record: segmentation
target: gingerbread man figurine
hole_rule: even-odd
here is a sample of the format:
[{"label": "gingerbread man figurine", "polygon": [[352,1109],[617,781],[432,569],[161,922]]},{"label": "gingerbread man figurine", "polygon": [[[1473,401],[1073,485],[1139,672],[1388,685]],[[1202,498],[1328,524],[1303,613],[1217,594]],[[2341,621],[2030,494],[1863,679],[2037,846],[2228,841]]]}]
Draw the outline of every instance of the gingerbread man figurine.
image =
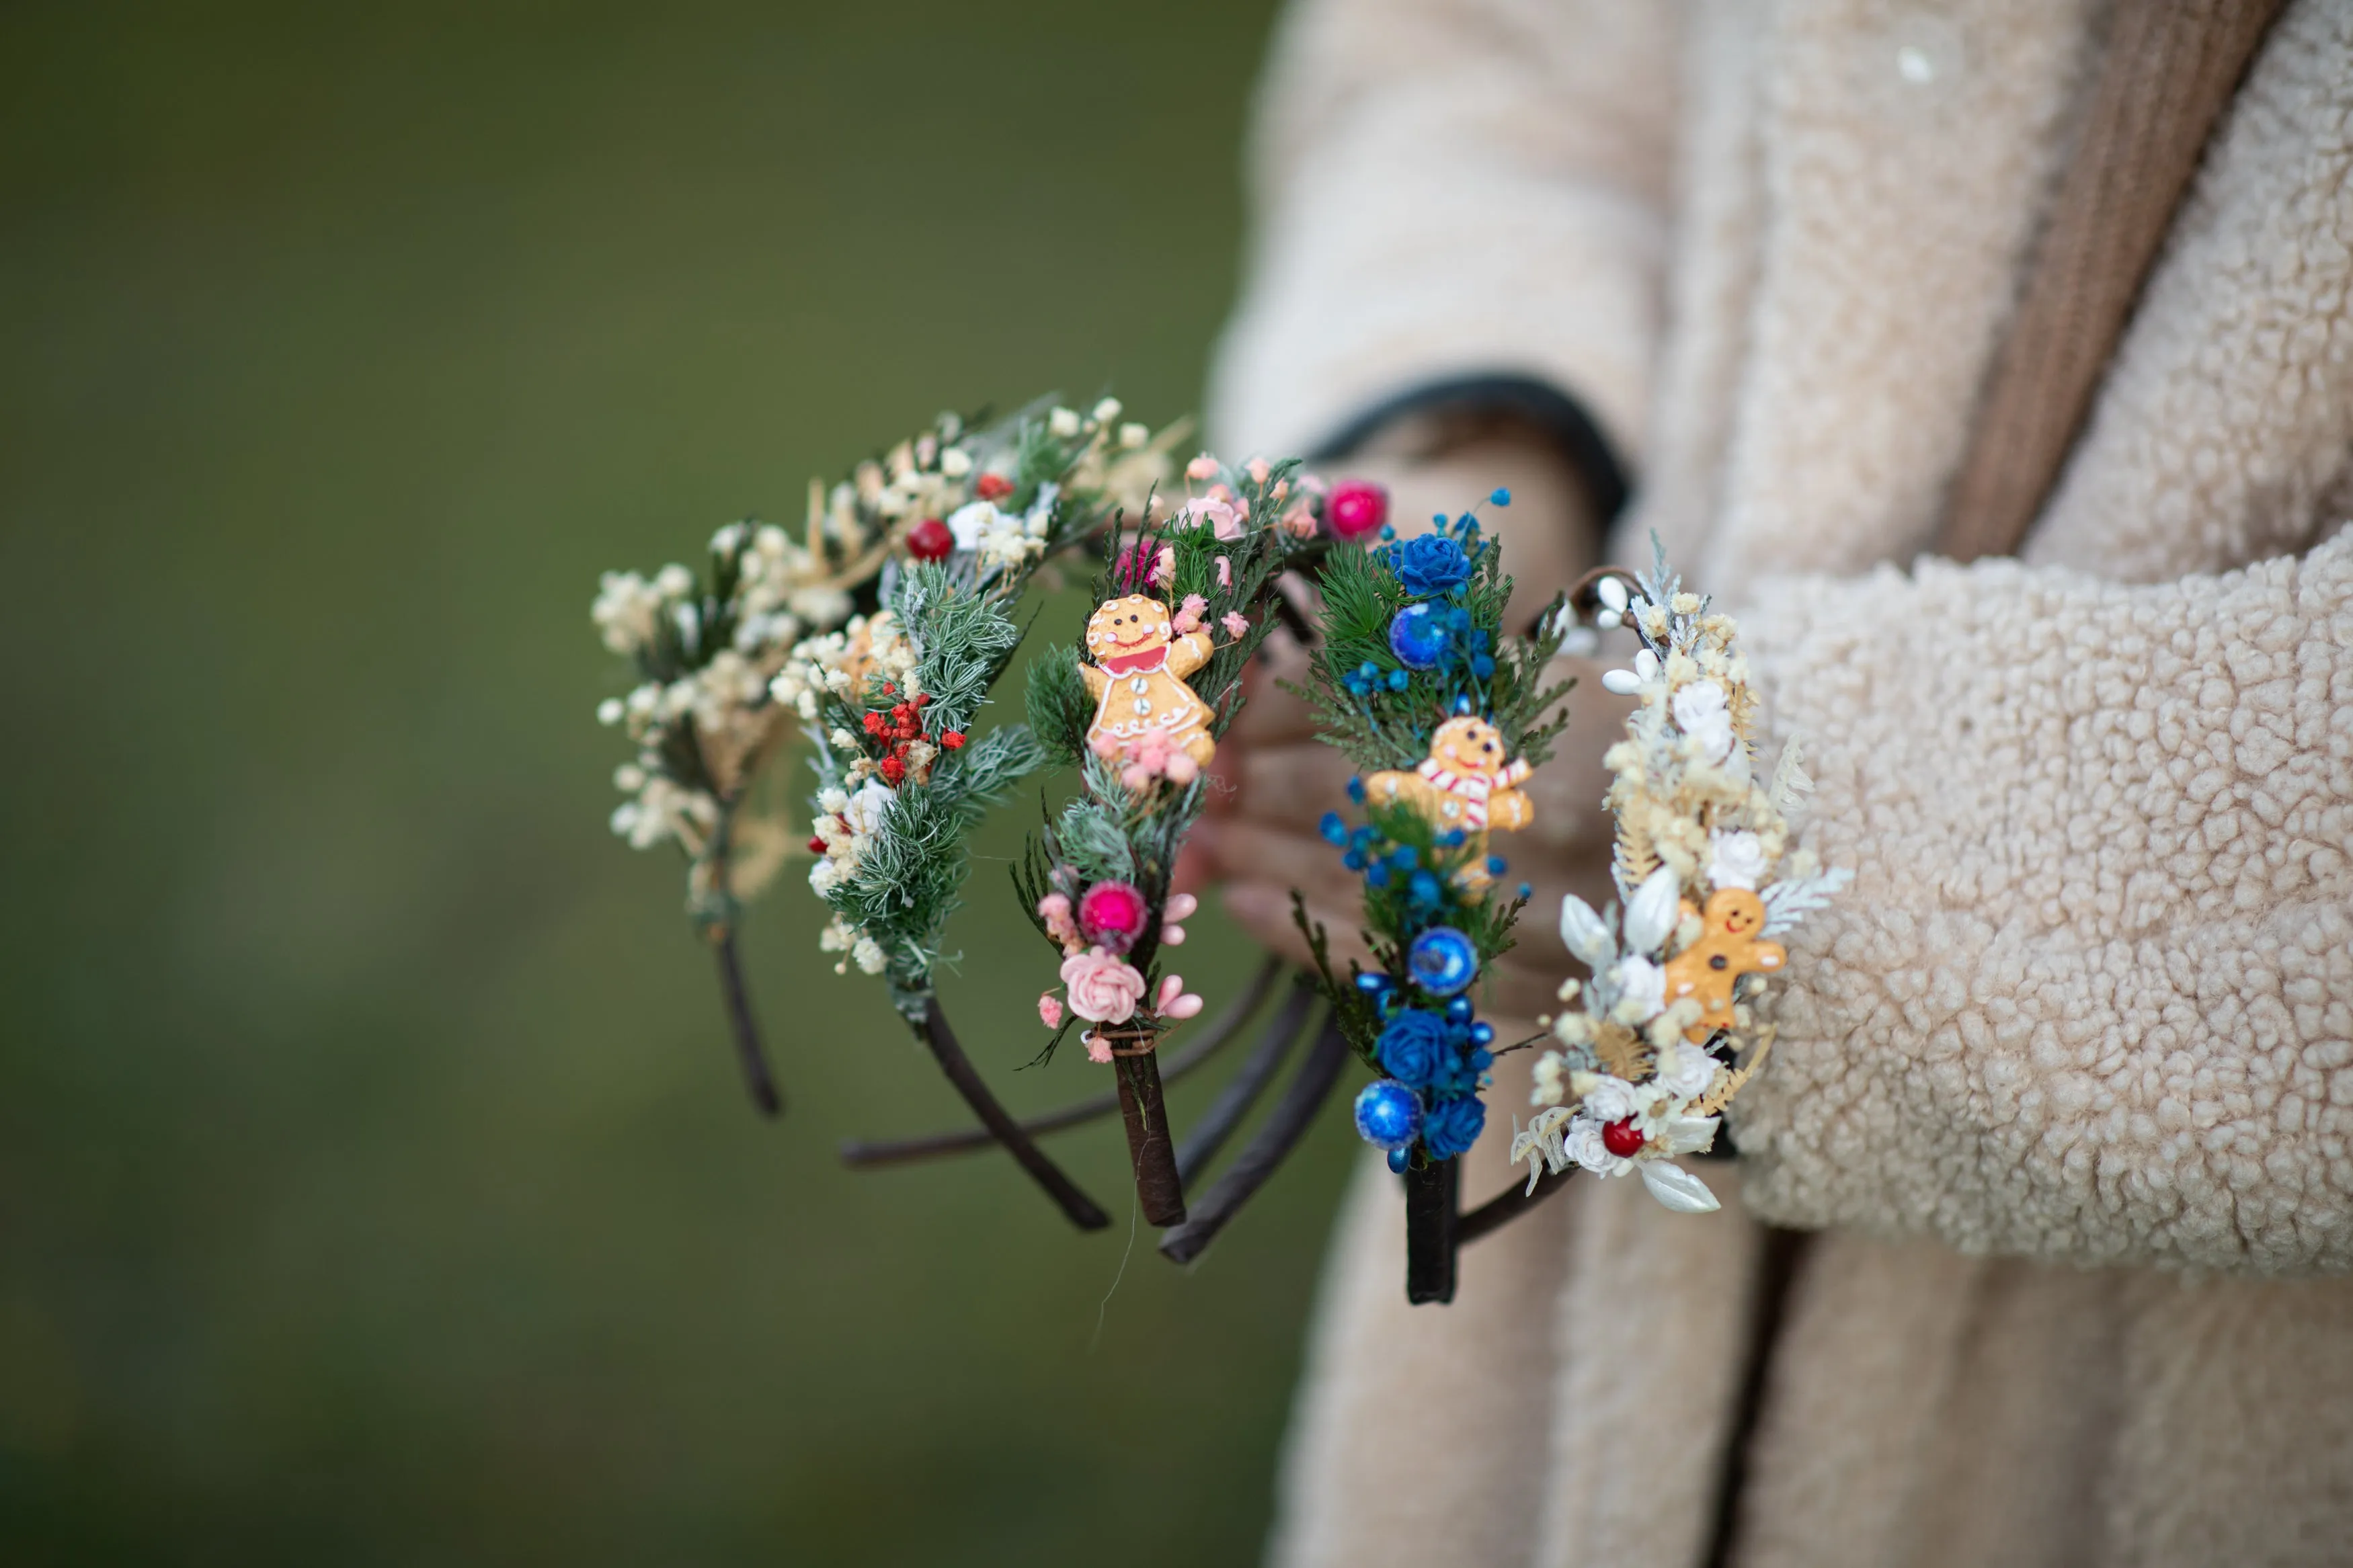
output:
[{"label": "gingerbread man figurine", "polygon": [[1783,945],[1757,939],[1766,919],[1762,899],[1747,889],[1727,888],[1713,892],[1704,907],[1703,937],[1664,964],[1666,999],[1671,1003],[1689,996],[1699,1001],[1704,1010],[1700,1020],[1684,1030],[1688,1041],[1702,1042],[1716,1030],[1733,1027],[1733,989],[1740,974],[1777,971],[1787,960]]},{"label": "gingerbread man figurine", "polygon": [[1534,810],[1526,795],[1517,788],[1532,772],[1525,759],[1507,760],[1500,731],[1492,723],[1475,716],[1457,716],[1440,724],[1433,733],[1429,757],[1413,771],[1379,771],[1364,779],[1368,796],[1380,801],[1409,801],[1425,818],[1443,828],[1461,828],[1473,840],[1477,853],[1457,876],[1458,882],[1470,890],[1485,887],[1490,880],[1485,863],[1489,830],[1517,830],[1533,821]]},{"label": "gingerbread man figurine", "polygon": [[1174,639],[1168,607],[1147,595],[1135,595],[1105,602],[1090,616],[1085,647],[1096,663],[1080,668],[1098,708],[1088,731],[1089,745],[1103,755],[1122,753],[1155,730],[1199,766],[1208,766],[1216,747],[1208,729],[1213,711],[1184,679],[1208,661],[1215,645],[1208,634],[1198,631]]}]

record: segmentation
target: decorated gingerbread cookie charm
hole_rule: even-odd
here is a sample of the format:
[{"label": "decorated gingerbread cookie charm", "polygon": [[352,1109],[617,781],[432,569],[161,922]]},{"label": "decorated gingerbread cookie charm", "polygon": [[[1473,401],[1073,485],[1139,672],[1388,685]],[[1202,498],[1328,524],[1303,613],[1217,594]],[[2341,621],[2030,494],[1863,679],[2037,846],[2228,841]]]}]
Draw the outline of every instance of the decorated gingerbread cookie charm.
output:
[{"label": "decorated gingerbread cookie charm", "polygon": [[1666,1000],[1671,1003],[1687,997],[1698,1000],[1704,1010],[1700,1020],[1684,1029],[1686,1039],[1696,1043],[1734,1026],[1733,989],[1739,975],[1778,971],[1786,961],[1786,950],[1780,944],[1757,938],[1767,918],[1763,901],[1755,891],[1729,887],[1712,893],[1704,906],[1703,937],[1664,964]]},{"label": "decorated gingerbread cookie charm", "polygon": [[1430,754],[1413,772],[1380,771],[1365,777],[1365,787],[1369,799],[1385,802],[1406,801],[1437,826],[1464,830],[1480,851],[1459,875],[1465,887],[1483,887],[1488,880],[1484,852],[1490,829],[1518,830],[1533,822],[1533,808],[1526,795],[1516,787],[1532,771],[1525,759],[1506,760],[1506,750],[1497,726],[1478,716],[1457,716],[1440,724],[1432,735]]},{"label": "decorated gingerbread cookie charm", "polygon": [[1090,618],[1085,637],[1086,651],[1095,662],[1080,669],[1098,709],[1087,732],[1088,744],[1100,755],[1117,756],[1154,740],[1187,754],[1198,766],[1207,766],[1216,749],[1208,729],[1213,711],[1184,679],[1208,661],[1215,644],[1204,631],[1174,636],[1169,608],[1148,595],[1134,595],[1103,603]]}]

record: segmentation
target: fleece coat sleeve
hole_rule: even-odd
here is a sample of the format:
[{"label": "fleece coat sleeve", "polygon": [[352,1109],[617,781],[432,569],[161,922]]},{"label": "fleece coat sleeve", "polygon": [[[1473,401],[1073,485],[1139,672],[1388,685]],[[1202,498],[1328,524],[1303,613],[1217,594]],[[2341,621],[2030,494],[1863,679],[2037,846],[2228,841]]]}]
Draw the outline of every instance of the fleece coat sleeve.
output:
[{"label": "fleece coat sleeve", "polygon": [[1760,584],[1741,625],[1776,733],[1803,732],[1818,787],[1806,838],[1826,862],[1857,870],[1851,891],[1793,933],[1774,1062],[1736,1110],[1752,1207],[1782,1223],[1936,1235],[1965,1251],[2285,1274],[2353,1269],[2353,533],[2341,531],[2304,556],[2140,586],[2006,561]]},{"label": "fleece coat sleeve", "polygon": [[1261,91],[1251,168],[1254,241],[1242,302],[1229,326],[1212,377],[1211,420],[1219,444],[1268,451],[1313,450],[1365,409],[1433,381],[1470,374],[1524,376],[1556,387],[1583,405],[1621,456],[1640,457],[1660,324],[1676,78],[1675,6],[1567,0],[1311,0],[1287,12]]}]

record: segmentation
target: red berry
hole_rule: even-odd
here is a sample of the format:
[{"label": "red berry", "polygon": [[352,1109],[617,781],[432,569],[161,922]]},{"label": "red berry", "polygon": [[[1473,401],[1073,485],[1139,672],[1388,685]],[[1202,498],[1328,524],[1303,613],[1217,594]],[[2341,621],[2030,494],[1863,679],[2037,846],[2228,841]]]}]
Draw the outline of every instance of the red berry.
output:
[{"label": "red berry", "polygon": [[1387,521],[1388,502],[1386,490],[1378,485],[1352,479],[1335,486],[1326,503],[1326,517],[1333,534],[1345,541],[1353,541],[1376,532]]},{"label": "red berry", "polygon": [[944,521],[935,518],[926,518],[914,524],[904,536],[904,544],[908,554],[917,560],[927,561],[943,559],[955,548],[954,535]]},{"label": "red berry", "polygon": [[905,774],[904,763],[895,757],[883,760],[878,766],[878,772],[887,784],[895,788],[902,782]]},{"label": "red berry", "polygon": [[946,750],[953,751],[960,749],[965,743],[965,736],[962,731],[949,731],[944,732],[940,738],[941,743]]},{"label": "red berry", "polygon": [[1631,1117],[1621,1121],[1607,1124],[1602,1129],[1602,1144],[1609,1153],[1621,1158],[1631,1158],[1644,1146],[1645,1139]]},{"label": "red berry", "polygon": [[877,711],[869,711],[863,717],[863,726],[869,734],[878,736],[883,732],[886,721],[882,714]]},{"label": "red berry", "polygon": [[976,480],[975,489],[979,498],[992,502],[1011,494],[1015,487],[1011,481],[999,475],[992,473],[984,473]]},{"label": "red berry", "polygon": [[817,836],[812,836],[808,841],[808,848],[812,853],[820,854],[826,853],[828,847],[824,838]]}]

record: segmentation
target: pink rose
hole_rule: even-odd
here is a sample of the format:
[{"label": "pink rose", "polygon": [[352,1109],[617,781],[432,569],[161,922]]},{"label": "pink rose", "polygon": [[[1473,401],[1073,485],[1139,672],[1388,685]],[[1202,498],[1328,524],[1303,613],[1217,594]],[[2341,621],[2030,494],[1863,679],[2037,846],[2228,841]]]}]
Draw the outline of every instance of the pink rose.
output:
[{"label": "pink rose", "polygon": [[1145,980],[1133,966],[1098,947],[1066,959],[1059,972],[1068,989],[1071,1009],[1081,1017],[1098,1023],[1124,1024],[1132,1017],[1145,991]]},{"label": "pink rose", "polygon": [[1205,521],[1210,523],[1215,537],[1220,541],[1232,541],[1241,537],[1244,530],[1240,513],[1233,504],[1212,496],[1187,500],[1181,514],[1183,526],[1196,527]]},{"label": "pink rose", "polygon": [[1038,1000],[1038,1010],[1042,1024],[1049,1028],[1060,1028],[1063,1018],[1063,1007],[1061,1002],[1050,991],[1040,994]]}]

